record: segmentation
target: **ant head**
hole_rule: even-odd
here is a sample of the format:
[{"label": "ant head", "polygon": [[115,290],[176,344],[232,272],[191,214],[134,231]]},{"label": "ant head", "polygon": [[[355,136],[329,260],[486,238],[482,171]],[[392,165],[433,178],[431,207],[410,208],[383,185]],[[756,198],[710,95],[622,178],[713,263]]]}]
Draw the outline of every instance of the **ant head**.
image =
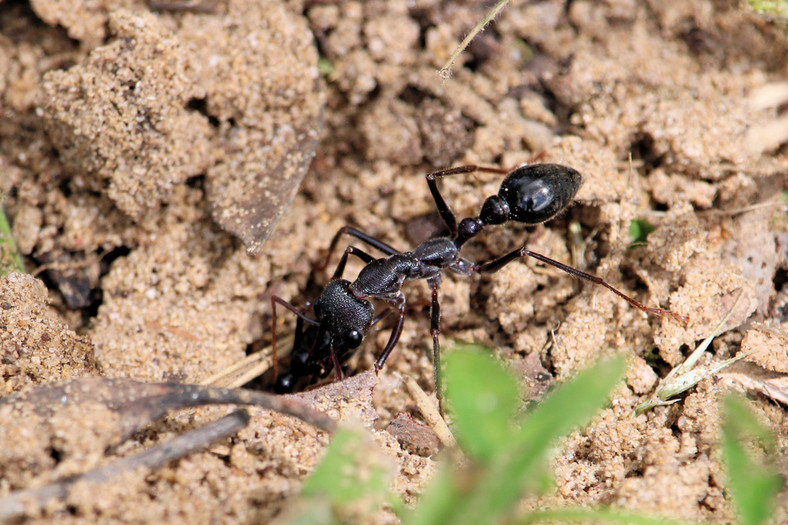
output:
[{"label": "ant head", "polygon": [[322,294],[314,304],[315,315],[330,335],[331,344],[334,349],[353,349],[358,347],[362,342],[371,324],[374,313],[374,307],[369,301],[357,298],[349,289],[350,282],[343,279],[334,279],[326,287]]},{"label": "ant head", "polygon": [[582,183],[582,176],[575,170],[565,166],[554,164],[534,164],[520,166],[509,173],[502,183],[497,196],[508,206],[508,219],[528,224],[535,224],[544,222],[552,218],[571,202]]}]

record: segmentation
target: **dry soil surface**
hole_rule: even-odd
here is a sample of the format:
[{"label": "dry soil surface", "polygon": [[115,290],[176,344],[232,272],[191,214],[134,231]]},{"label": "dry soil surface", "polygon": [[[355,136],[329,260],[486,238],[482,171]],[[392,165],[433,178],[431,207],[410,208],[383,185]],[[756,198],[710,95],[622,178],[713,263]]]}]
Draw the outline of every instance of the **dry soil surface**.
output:
[{"label": "dry soil surface", "polygon": [[[625,384],[590,427],[565,439],[553,463],[557,488],[538,504],[612,504],[686,519],[732,522],[733,517],[718,449],[718,396],[731,387],[749,391],[759,416],[779,435],[779,453],[788,450],[785,390],[778,381],[788,370],[788,221],[783,200],[788,178],[784,146],[746,147],[750,136],[775,118],[780,108],[754,108],[749,99],[754,90],[788,75],[786,27],[728,1],[514,1],[461,57],[448,81],[435,72],[485,11],[480,2],[423,0],[318,1],[228,0],[185,2],[126,0],[4,0],[0,5],[0,192],[29,275],[11,274],[0,279],[0,495],[0,499],[131,455],[217,418],[220,408],[182,410],[118,445],[118,412],[99,402],[36,412],[23,401],[41,385],[87,376],[198,384],[270,341],[270,294],[303,306],[328,278],[317,268],[335,231],[350,223],[402,250],[429,234],[435,210],[423,174],[441,167],[473,163],[508,168],[532,160],[572,165],[585,177],[575,205],[547,225],[493,227],[463,251],[470,260],[486,260],[522,246],[602,276],[649,306],[667,308],[690,319],[686,327],[671,319],[646,315],[610,293],[529,258],[484,278],[447,277],[441,289],[443,338],[483,342],[530,383],[533,370],[562,382],[603,354],[625,354],[631,363]],[[264,522],[282,513],[320,457],[329,437],[302,422],[255,408],[250,424],[235,436],[160,469],[130,471],[94,486],[79,483],[67,496],[26,510],[32,522]],[[335,417],[362,419],[396,467],[395,491],[411,504],[434,471],[433,449],[408,446],[388,424],[404,412],[420,417],[401,377],[412,376],[430,393],[434,389],[429,354],[429,290],[423,282],[404,287],[410,307],[401,340],[376,381],[373,407],[324,392],[319,406]],[[741,298],[704,364],[756,349],[725,381],[707,379],[677,403],[631,418],[632,411],[672,367],[713,330],[741,292]],[[476,215],[485,197],[497,191],[500,175],[447,177],[440,186],[458,216]],[[350,363],[351,373],[368,369],[389,336],[385,322]],[[643,244],[631,248],[630,225],[636,218],[656,227]],[[395,518],[385,511],[364,519],[391,523]],[[286,313],[279,333],[295,325]]]}]

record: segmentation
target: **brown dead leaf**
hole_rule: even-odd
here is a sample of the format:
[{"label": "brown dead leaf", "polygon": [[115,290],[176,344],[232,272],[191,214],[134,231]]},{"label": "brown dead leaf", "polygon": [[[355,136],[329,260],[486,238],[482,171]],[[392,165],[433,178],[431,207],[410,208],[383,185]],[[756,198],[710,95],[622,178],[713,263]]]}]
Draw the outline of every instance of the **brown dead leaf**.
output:
[{"label": "brown dead leaf", "polygon": [[755,392],[784,405],[788,407],[788,375],[766,370],[752,363],[744,361],[740,361],[717,374],[717,378],[723,384],[742,392]]}]

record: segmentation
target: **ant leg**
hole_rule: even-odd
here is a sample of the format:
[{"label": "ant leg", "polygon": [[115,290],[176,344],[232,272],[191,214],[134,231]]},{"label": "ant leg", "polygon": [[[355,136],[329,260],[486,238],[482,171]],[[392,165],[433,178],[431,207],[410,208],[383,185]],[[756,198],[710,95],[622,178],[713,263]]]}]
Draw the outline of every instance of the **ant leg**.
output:
[{"label": "ant leg", "polygon": [[[295,353],[300,347],[303,341],[304,331],[304,322],[301,317],[297,317],[295,330],[293,344],[291,352],[291,373],[293,367],[292,362],[295,358]],[[276,380],[276,374],[275,377]]]},{"label": "ant leg", "polygon": [[273,295],[271,296],[272,318],[272,357],[273,361],[274,377],[278,377],[278,364],[276,344],[276,323],[277,319],[276,306],[277,303],[291,311],[297,315],[299,319],[308,323],[315,325],[319,325],[319,322],[311,319],[304,314],[295,307],[280,297]]},{"label": "ant leg", "polygon": [[304,373],[308,356],[304,357],[301,346],[302,346],[304,337],[304,322],[301,317],[297,317],[296,325],[294,333],[294,337],[290,355],[289,371],[281,377],[278,373],[278,360],[274,359],[273,365],[274,379],[274,391],[278,394],[292,393],[294,387],[296,382]]},{"label": "ant leg", "polygon": [[504,169],[472,165],[466,165],[457,167],[439,170],[426,175],[427,183],[437,208],[442,218],[449,230],[452,238],[456,237],[458,232],[456,217],[442,196],[437,186],[437,179],[449,175],[473,173],[479,171],[491,173],[506,174],[510,171]]},{"label": "ant leg", "polygon": [[374,366],[376,373],[382,368],[389,355],[398,341],[403,329],[406,301],[404,295],[399,295],[396,302],[399,314],[398,319],[392,331],[389,339],[382,353],[375,362]]},{"label": "ant leg", "polygon": [[337,279],[341,277],[344,271],[349,255],[354,255],[361,259],[365,264],[369,264],[375,258],[362,250],[351,245],[347,247],[341,258],[339,263],[331,279]]},{"label": "ant leg", "polygon": [[321,272],[325,270],[332,255],[338,244],[340,237],[344,234],[354,237],[376,248],[387,255],[393,255],[401,253],[391,246],[384,242],[374,238],[363,232],[351,226],[344,226],[336,233],[331,242],[324,262],[315,269]]},{"label": "ant leg", "polygon": [[430,331],[433,341],[433,359],[434,377],[436,389],[436,394],[439,400],[442,398],[440,373],[441,375],[440,358],[440,343],[439,339],[440,329],[441,312],[438,297],[438,290],[441,283],[440,274],[429,281],[432,289],[432,296],[430,320]]},{"label": "ant leg", "polygon": [[645,306],[639,302],[620,291],[599,277],[582,271],[554,260],[538,253],[530,251],[523,247],[491,261],[480,264],[476,264],[472,267],[472,271],[479,273],[494,273],[513,260],[527,256],[532,257],[540,261],[553,266],[571,275],[605,287],[626,301],[631,305],[643,311],[648,313],[665,317],[669,317],[686,326],[689,322],[689,318],[664,309]]},{"label": "ant leg", "polygon": [[376,325],[378,323],[386,317],[391,312],[390,308],[387,307],[379,314],[372,320],[371,325],[372,326]]},{"label": "ant leg", "polygon": [[294,342],[293,349],[298,348],[303,340],[304,321],[301,317],[297,317],[294,338]]},{"label": "ant leg", "polygon": [[330,354],[335,372],[336,381],[343,381],[343,374],[339,360],[335,350],[332,345],[330,348]]}]

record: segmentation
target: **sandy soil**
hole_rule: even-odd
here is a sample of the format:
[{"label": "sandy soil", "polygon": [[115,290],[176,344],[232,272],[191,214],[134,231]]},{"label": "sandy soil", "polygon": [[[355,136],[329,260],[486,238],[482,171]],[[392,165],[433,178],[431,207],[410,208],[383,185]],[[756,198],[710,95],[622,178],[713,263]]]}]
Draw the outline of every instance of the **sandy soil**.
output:
[{"label": "sandy soil", "polygon": [[[788,371],[786,289],[788,219],[777,199],[788,186],[785,149],[758,151],[743,148],[748,133],[775,118],[777,109],[754,110],[747,102],[752,90],[788,75],[788,42],[784,29],[729,2],[514,2],[462,56],[451,79],[443,82],[435,71],[485,11],[477,2],[218,0],[214,3],[40,0],[28,4],[6,0],[0,6],[0,190],[30,276],[13,274],[0,279],[0,396],[32,392],[37,385],[88,376],[199,383],[270,341],[270,294],[301,304],[314,298],[326,276],[314,271],[337,228],[351,223],[403,250],[423,236],[434,208],[423,174],[443,166],[476,163],[509,168],[533,158],[573,166],[585,176],[575,206],[545,226],[495,228],[464,250],[469,259],[484,260],[523,245],[601,276],[647,303],[690,317],[689,326],[645,315],[606,291],[526,259],[484,279],[447,278],[441,290],[444,339],[479,340],[526,378],[537,367],[561,382],[602,354],[624,353],[632,362],[625,385],[589,428],[568,438],[554,462],[557,488],[543,504],[616,504],[688,519],[733,521],[716,443],[719,422],[716,398],[730,386],[759,391],[747,369],[737,369],[739,381],[704,381],[679,403],[631,418],[632,409],[722,318],[740,289],[743,296],[707,360],[716,361],[753,348],[748,366],[779,375]],[[329,438],[307,425],[256,409],[249,426],[235,437],[156,471],[136,471],[103,483],[101,492],[86,486],[30,514],[33,522],[264,522],[282,512],[318,459]],[[0,398],[0,497],[113,461],[211,421],[223,412],[214,408],[179,412],[115,447],[117,414],[94,404],[42,417],[14,397]],[[385,427],[401,413],[418,414],[399,374],[413,376],[428,392],[434,388],[429,353],[428,289],[420,282],[405,287],[411,308],[400,343],[377,380],[373,404],[342,409],[325,405],[330,414],[364,421],[399,470],[394,489],[411,503],[435,468],[428,451],[401,443]],[[459,216],[476,215],[485,196],[496,193],[500,177],[482,175],[443,180],[445,195]],[[753,404],[778,435],[781,453],[788,449],[784,406],[757,394]],[[365,371],[389,336],[385,328],[370,335],[353,368]],[[657,226],[645,245],[631,249],[628,227],[637,218]],[[289,318],[277,329],[285,334],[294,323]]]}]

